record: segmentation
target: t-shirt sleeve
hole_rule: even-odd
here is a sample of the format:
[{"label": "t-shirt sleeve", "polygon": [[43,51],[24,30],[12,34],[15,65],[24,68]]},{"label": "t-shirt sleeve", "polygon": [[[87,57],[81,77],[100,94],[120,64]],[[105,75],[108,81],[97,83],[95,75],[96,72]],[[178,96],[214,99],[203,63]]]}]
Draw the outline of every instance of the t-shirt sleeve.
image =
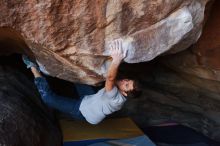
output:
[{"label": "t-shirt sleeve", "polygon": [[111,91],[104,91],[107,93],[105,93],[108,99],[109,98],[114,98],[118,93],[119,92],[117,87],[115,85]]}]

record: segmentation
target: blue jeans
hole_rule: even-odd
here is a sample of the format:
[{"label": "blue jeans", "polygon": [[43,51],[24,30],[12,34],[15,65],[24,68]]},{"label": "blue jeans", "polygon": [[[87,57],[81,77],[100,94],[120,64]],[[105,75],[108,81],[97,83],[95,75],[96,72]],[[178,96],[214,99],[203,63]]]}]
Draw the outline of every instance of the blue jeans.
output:
[{"label": "blue jeans", "polygon": [[48,84],[48,83],[44,77],[38,77],[36,78],[35,79],[35,83],[43,101],[48,106],[58,110],[59,111],[68,114],[72,117],[76,119],[78,119],[85,120],[79,109],[82,99],[85,95],[88,95],[95,94],[95,92],[91,86],[82,84],[74,84],[80,98],[78,99],[73,99],[68,97],[60,96],[56,95],[50,88]]}]

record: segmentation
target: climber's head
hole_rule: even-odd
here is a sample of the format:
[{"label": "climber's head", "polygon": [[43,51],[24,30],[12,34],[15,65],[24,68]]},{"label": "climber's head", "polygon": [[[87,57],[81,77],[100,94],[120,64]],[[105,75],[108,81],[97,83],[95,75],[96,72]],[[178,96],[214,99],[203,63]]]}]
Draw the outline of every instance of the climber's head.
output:
[{"label": "climber's head", "polygon": [[129,78],[121,78],[116,80],[116,84],[118,88],[121,93],[122,94],[127,97],[131,98],[132,97],[136,97],[140,96],[141,92],[140,88],[140,84],[139,84],[138,80]]}]

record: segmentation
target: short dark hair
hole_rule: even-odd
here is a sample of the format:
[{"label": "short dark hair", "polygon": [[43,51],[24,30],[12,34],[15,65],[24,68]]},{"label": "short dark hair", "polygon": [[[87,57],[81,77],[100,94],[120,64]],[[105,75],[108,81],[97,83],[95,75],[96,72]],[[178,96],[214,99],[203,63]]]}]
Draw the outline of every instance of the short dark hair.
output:
[{"label": "short dark hair", "polygon": [[132,98],[137,98],[141,96],[142,92],[141,86],[139,81],[136,79],[131,79],[127,78],[130,80],[133,80],[133,87],[134,89],[130,91],[128,91],[126,92],[127,96],[125,97]]},{"label": "short dark hair", "polygon": [[134,89],[130,91],[128,91],[126,92],[127,96],[125,97],[132,98],[137,98],[141,96],[142,92],[142,87],[138,78],[133,74],[125,72],[119,71],[118,76],[117,74],[116,80],[121,80],[126,79],[131,80],[133,81],[133,85]]},{"label": "short dark hair", "polygon": [[125,79],[132,80],[133,82],[133,87],[134,89],[130,91],[128,91],[126,92],[127,96],[125,97],[132,98],[136,98],[140,97],[140,96],[142,93],[142,88],[140,83],[138,79],[133,76],[130,75],[120,74],[118,75],[116,80],[121,80]]}]

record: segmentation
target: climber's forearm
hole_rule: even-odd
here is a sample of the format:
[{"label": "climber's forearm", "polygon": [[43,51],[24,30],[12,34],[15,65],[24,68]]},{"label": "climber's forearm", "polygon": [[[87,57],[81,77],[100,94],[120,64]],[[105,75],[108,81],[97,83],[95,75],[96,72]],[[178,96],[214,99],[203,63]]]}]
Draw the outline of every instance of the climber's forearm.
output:
[{"label": "climber's forearm", "polygon": [[113,60],[111,64],[107,73],[106,81],[105,83],[105,87],[106,91],[111,91],[114,86],[116,77],[118,72],[119,64],[120,66],[121,61],[118,60],[118,61]]},{"label": "climber's forearm", "polygon": [[121,61],[119,60],[112,60],[112,62],[108,70],[107,75],[107,79],[111,80],[115,80],[117,75],[118,69],[120,65]]},{"label": "climber's forearm", "polygon": [[107,75],[105,86],[106,91],[111,91],[115,85],[116,75],[117,77],[118,69],[119,67],[121,62],[122,62],[126,55],[127,54],[123,52],[122,40],[120,39],[113,41],[111,45],[110,43],[110,49],[112,60],[112,62],[108,70]]}]

